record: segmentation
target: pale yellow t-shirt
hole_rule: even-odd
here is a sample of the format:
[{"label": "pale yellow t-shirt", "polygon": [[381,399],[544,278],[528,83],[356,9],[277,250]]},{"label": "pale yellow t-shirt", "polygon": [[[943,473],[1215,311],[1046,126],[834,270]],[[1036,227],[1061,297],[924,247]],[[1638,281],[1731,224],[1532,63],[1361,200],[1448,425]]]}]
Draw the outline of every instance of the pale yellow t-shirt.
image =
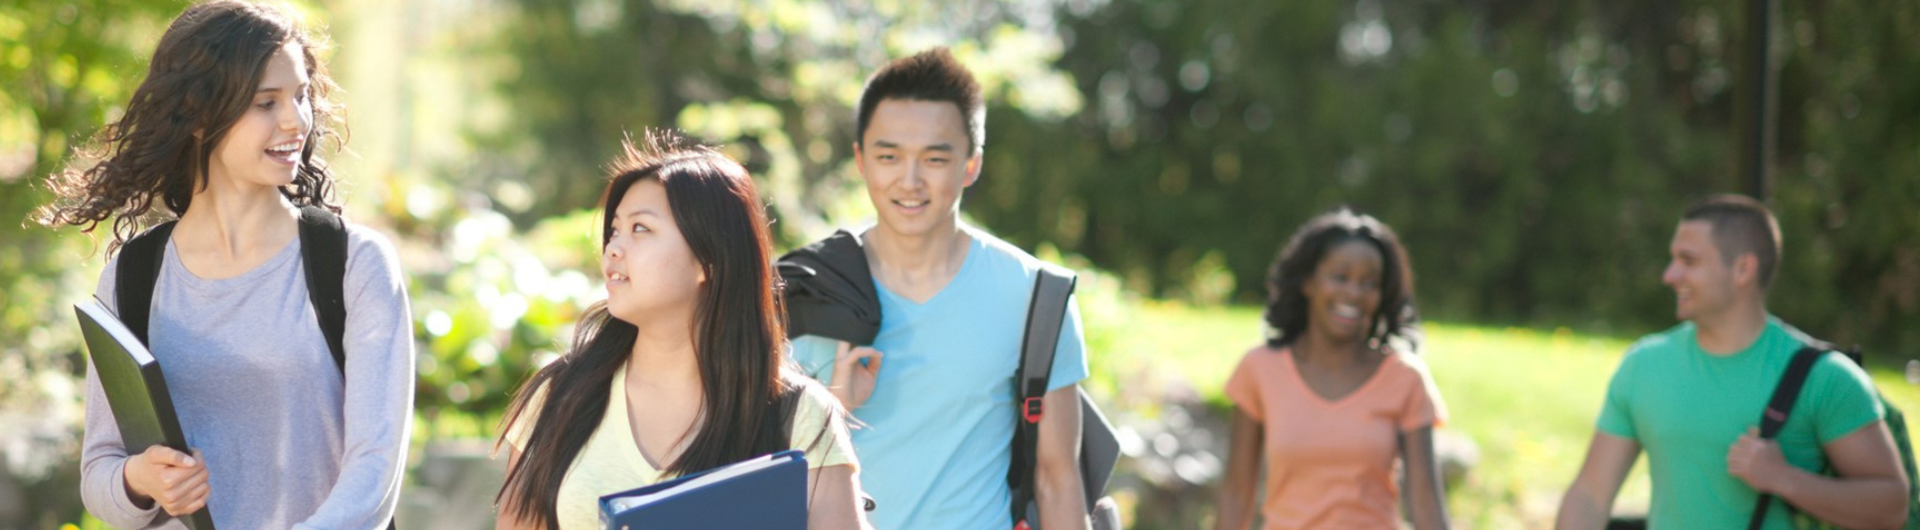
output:
[{"label": "pale yellow t-shirt", "polygon": [[[562,530],[586,530],[599,528],[598,498],[602,496],[628,490],[670,479],[651,466],[641,454],[632,437],[627,400],[622,383],[627,372],[624,366],[614,376],[607,410],[599,426],[575,459],[561,483],[556,501],[556,510]],[[804,451],[809,470],[838,465],[858,466],[844,420],[840,416],[835,398],[820,385],[807,385],[796,408],[791,437],[796,444],[813,444],[807,447],[793,447]],[[517,421],[509,427],[506,438],[516,451],[524,451],[531,434],[531,426],[537,427],[538,417],[522,416],[531,420]],[[528,404],[527,414],[536,414],[546,396],[543,387]],[[823,422],[827,427],[822,435]]]}]

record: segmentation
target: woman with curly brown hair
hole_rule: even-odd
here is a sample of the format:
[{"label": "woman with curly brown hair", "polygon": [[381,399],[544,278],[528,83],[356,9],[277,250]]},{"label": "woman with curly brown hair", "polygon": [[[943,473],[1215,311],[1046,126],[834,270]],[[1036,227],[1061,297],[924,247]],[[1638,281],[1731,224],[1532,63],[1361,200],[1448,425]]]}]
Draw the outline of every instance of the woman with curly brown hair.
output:
[{"label": "woman with curly brown hair", "polygon": [[[1344,208],[1309,219],[1294,235],[1274,263],[1267,280],[1270,295],[1265,320],[1272,333],[1266,342],[1248,351],[1227,382],[1226,394],[1236,404],[1217,528],[1248,529],[1257,505],[1267,528],[1318,529],[1397,528],[1401,517],[1396,501],[1409,506],[1414,527],[1423,530],[1447,528],[1444,497],[1433,450],[1432,429],[1444,421],[1445,408],[1424,363],[1410,351],[1417,335],[1411,266],[1395,233],[1379,220]],[[1255,481],[1265,469],[1265,498],[1255,499]],[[1407,492],[1396,481],[1396,467],[1403,469]]]},{"label": "woman with curly brown hair", "polygon": [[[329,201],[333,177],[320,153],[323,143],[340,144],[328,98],[333,85],[314,51],[320,44],[285,10],[238,1],[217,0],[190,6],[169,25],[123,117],[100,132],[97,150],[78,153],[97,163],[50,177],[59,201],[43,209],[40,222],[49,226],[76,225],[89,232],[111,219],[112,243],[96,296],[124,318],[131,312],[151,317],[138,330],[165,368],[165,379],[191,452],[124,445],[97,374],[88,366],[81,494],[90,512],[115,528],[181,528],[181,517],[207,507],[216,526],[228,528],[370,528],[390,525],[403,473],[411,413],[413,374],[412,333],[404,282],[391,244],[372,229],[338,222],[339,207]],[[340,289],[334,303],[344,305],[344,325],[325,332],[319,297],[310,298],[305,246],[322,247],[307,239],[303,221],[325,220],[344,243]],[[120,273],[129,259],[153,265],[150,279]],[[121,307],[119,293],[150,292],[145,307]],[[176,216],[136,238],[144,222]]]}]

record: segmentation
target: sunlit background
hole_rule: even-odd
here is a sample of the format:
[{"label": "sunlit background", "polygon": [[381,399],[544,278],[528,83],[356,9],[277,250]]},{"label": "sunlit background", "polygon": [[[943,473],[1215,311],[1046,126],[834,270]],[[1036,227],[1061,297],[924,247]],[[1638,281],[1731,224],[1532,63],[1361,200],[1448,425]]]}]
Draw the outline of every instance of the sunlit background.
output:
[{"label": "sunlit background", "polygon": [[[887,60],[933,46],[950,46],[989,90],[985,172],[962,204],[968,219],[1033,252],[1077,268],[1094,376],[1086,384],[1120,426],[1127,453],[1112,491],[1132,529],[1211,528],[1229,405],[1220,387],[1239,356],[1259,339],[1263,273],[1286,237],[1307,217],[1343,203],[1358,206],[1398,228],[1412,253],[1428,335],[1424,350],[1455,419],[1441,434],[1455,528],[1546,527],[1584,451],[1605,382],[1630,338],[1672,325],[1672,294],[1657,282],[1680,208],[1710,192],[1754,190],[1738,169],[1747,1],[1691,0],[1393,2],[1373,0],[951,0],[939,2],[780,0],[331,0],[295,4],[333,43],[327,63],[343,88],[351,140],[337,162],[350,218],[394,237],[410,277],[419,368],[415,438],[399,521],[402,528],[489,528],[500,464],[485,457],[499,415],[520,379],[557,354],[582,306],[601,297],[592,205],[623,133],[671,125],[723,146],[760,180],[783,249],[872,218],[850,163],[854,104],[865,76]],[[1904,374],[1920,341],[1920,3],[1898,0],[1781,3],[1771,38],[1778,70],[1776,151],[1765,193],[1781,218],[1787,251],[1770,309],[1814,335],[1865,347],[1872,373],[1897,405],[1915,411],[1920,391]],[[41,181],[125,105],[165,24],[186,5],[176,0],[0,0],[0,528],[97,527],[80,506],[77,479],[83,359],[69,304],[90,294],[104,259],[106,235],[41,227],[28,217],[51,198]],[[1645,510],[1645,473],[1636,471],[1618,509]]]}]

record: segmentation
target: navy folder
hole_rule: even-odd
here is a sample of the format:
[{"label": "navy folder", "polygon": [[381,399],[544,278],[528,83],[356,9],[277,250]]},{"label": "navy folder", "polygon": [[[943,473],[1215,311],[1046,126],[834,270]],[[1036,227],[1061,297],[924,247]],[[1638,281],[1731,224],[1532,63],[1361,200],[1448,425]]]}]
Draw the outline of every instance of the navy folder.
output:
[{"label": "navy folder", "polygon": [[[130,455],[140,453],[155,445],[163,445],[182,452],[191,452],[178,420],[158,361],[126,325],[98,301],[90,300],[74,305],[89,355],[121,434],[123,446]],[[193,530],[214,530],[209,510],[203,508],[181,519]]]},{"label": "navy folder", "polygon": [[683,529],[687,530],[726,529],[805,530],[808,518],[806,461],[801,451],[790,450],[759,457],[644,487],[599,497],[601,527],[614,530]]}]

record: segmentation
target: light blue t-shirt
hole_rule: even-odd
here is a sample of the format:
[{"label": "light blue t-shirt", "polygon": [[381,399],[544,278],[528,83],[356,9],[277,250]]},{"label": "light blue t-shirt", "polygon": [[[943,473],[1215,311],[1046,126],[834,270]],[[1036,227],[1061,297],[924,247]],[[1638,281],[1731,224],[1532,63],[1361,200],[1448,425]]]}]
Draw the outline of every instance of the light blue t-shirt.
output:
[{"label": "light blue t-shirt", "polygon": [[[876,280],[882,309],[881,327],[873,347],[885,355],[872,396],[852,414],[865,426],[855,424],[851,438],[862,465],[861,485],[878,503],[870,518],[877,529],[980,530],[1009,528],[1011,495],[1006,483],[1016,418],[1014,374],[1017,370],[1029,303],[1040,261],[1018,248],[976,229],[964,228],[972,240],[962,266],[950,283],[922,305],[890,292]],[[1066,388],[1088,376],[1079,311],[1070,303],[1049,382],[1049,389]],[[807,372],[828,385],[837,341],[806,335],[794,340],[793,356]]]}]

